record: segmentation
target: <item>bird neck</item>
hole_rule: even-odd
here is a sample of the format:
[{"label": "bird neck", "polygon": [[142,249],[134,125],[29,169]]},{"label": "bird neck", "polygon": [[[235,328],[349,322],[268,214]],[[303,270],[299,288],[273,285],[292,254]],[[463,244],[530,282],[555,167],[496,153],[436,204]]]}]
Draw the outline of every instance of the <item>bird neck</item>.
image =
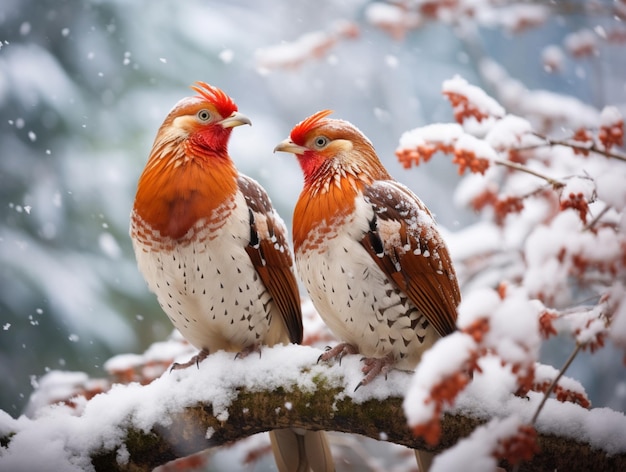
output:
[{"label": "bird neck", "polygon": [[184,237],[194,225],[203,219],[214,227],[216,218],[225,216],[217,214],[217,210],[234,197],[237,190],[237,171],[232,161],[225,152],[213,153],[206,150],[188,149],[184,146],[177,146],[173,152],[167,153],[157,146],[152,154],[146,167],[139,180],[134,209],[138,217],[154,231],[158,232],[160,236],[177,240]]},{"label": "bird neck", "polygon": [[[326,169],[320,167],[313,178],[307,178],[295,208],[293,219],[293,239],[295,252],[306,241],[311,245],[310,236],[312,231],[319,230],[321,238],[328,237],[328,227],[334,224],[339,224],[341,220],[354,211],[356,197],[362,193],[364,187],[372,182],[372,178],[356,169],[332,169],[329,164]],[[321,240],[312,244],[315,246],[323,241]]]}]

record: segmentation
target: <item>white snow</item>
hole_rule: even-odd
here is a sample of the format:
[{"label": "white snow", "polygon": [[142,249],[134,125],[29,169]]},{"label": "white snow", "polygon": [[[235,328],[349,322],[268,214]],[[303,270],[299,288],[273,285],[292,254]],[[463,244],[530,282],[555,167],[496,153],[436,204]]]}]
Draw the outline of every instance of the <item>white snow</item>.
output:
[{"label": "white snow", "polygon": [[486,159],[490,161],[497,160],[498,156],[495,150],[485,141],[468,134],[464,134],[455,142],[455,150],[462,150],[473,154],[478,158]]},{"label": "white snow", "polygon": [[598,198],[614,208],[621,209],[626,208],[626,185],[623,184],[626,182],[626,168],[611,167],[595,177],[597,189],[596,190]]},{"label": "white snow", "polygon": [[563,52],[562,48],[556,45],[547,45],[543,50],[541,56],[544,67],[548,72],[557,72],[562,70],[564,66],[565,60],[565,56]]},{"label": "white snow", "polygon": [[[327,378],[329,386],[341,387],[346,390],[341,396],[348,396],[358,403],[371,399],[383,399],[389,396],[403,396],[409,377],[406,372],[392,371],[386,380],[382,377],[354,392],[362,377],[359,355],[346,356],[340,365],[316,364],[322,350],[308,347],[289,345],[263,349],[261,356],[252,355],[236,360],[234,354],[221,351],[212,354],[196,368],[167,372],[145,387],[136,383],[115,385],[105,394],[98,395],[81,405],[79,417],[74,409],[62,406],[41,406],[34,412],[36,420],[22,416],[16,419],[0,411],[0,435],[15,433],[6,449],[0,450],[0,470],[22,471],[39,470],[90,470],[87,454],[99,448],[114,449],[121,446],[123,426],[132,422],[134,427],[147,431],[154,425],[166,421],[167,415],[200,402],[210,402],[214,416],[224,420],[228,419],[228,408],[236,397],[238,387],[254,391],[296,386],[305,391],[315,391],[315,378],[321,375]],[[73,386],[86,380],[84,374],[56,374],[47,381],[52,385],[58,385],[61,393],[69,392]],[[107,366],[122,369],[124,360],[133,365],[136,361],[135,357],[118,358]],[[36,446],[38,454],[31,453]]]},{"label": "white snow", "polygon": [[39,411],[49,404],[61,401],[68,398],[72,398],[78,391],[86,386],[90,382],[95,383],[96,381],[90,380],[87,374],[82,372],[71,372],[52,370],[36,382],[36,389],[30,397],[29,402],[25,410],[26,414],[30,416],[37,415]]},{"label": "white snow", "polygon": [[503,243],[501,230],[491,223],[487,222],[479,222],[444,237],[444,238],[454,261],[463,261],[482,254],[495,251],[502,247]]},{"label": "white snow", "polygon": [[519,427],[524,425],[517,416],[513,415],[503,419],[493,419],[486,424],[475,429],[468,437],[461,440],[451,448],[436,456],[431,468],[430,472],[444,472],[451,471],[478,472],[493,471],[497,470],[497,461],[493,454],[497,447],[500,440],[516,434]]},{"label": "white snow", "polygon": [[591,178],[582,176],[574,176],[565,180],[565,185],[561,191],[561,201],[570,198],[570,195],[578,196],[579,195],[583,197],[587,201],[591,201],[595,199],[596,190],[596,186],[594,182]]},{"label": "white snow", "polygon": [[514,110],[516,114],[523,116],[531,122],[537,131],[543,131],[546,127],[551,130],[559,130],[559,125],[575,130],[582,127],[593,128],[597,125],[599,118],[599,112],[593,107],[574,97],[540,89],[534,90],[529,90],[519,81],[510,77],[505,69],[499,64],[491,59],[483,59],[479,65],[490,86],[496,90],[497,95],[506,108]]},{"label": "white snow", "polygon": [[[535,368],[534,383],[537,385],[550,385],[556,378],[559,372],[557,369],[549,365],[536,363]],[[580,382],[572,378],[562,375],[557,383],[557,387],[564,390],[580,396],[586,399],[587,395],[586,390]]]},{"label": "white snow", "polygon": [[[62,406],[36,406],[33,419],[23,416],[15,419],[0,411],[0,435],[13,434],[7,447],[0,450],[0,469],[13,471],[48,470],[74,471],[91,469],[88,454],[98,449],[115,450],[122,461],[128,460],[128,453],[122,446],[123,428],[130,425],[148,432],[155,424],[167,424],[167,416],[199,402],[211,404],[214,417],[227,420],[230,405],[241,387],[253,391],[296,387],[309,392],[316,390],[315,379],[322,376],[330,387],[339,387],[344,390],[336,400],[347,397],[358,403],[371,399],[382,399],[406,395],[405,407],[409,412],[417,408],[413,385],[422,382],[436,382],[440,375],[432,362],[443,364],[449,373],[462,364],[473,344],[471,338],[458,333],[442,340],[430,351],[411,382],[412,387],[406,392],[410,377],[406,372],[391,371],[386,381],[382,376],[354,393],[354,388],[362,378],[359,355],[346,356],[340,364],[318,364],[317,359],[323,351],[310,347],[289,345],[262,349],[262,355],[236,359],[233,354],[220,351],[212,354],[197,367],[166,373],[148,385],[114,385],[108,393],[98,395],[86,402],[77,398],[78,409]],[[473,381],[459,397],[452,411],[484,418],[517,417],[528,423],[542,396],[530,392],[528,399],[512,396],[516,384],[510,371],[497,357],[487,357],[480,360],[481,372],[475,372]],[[574,438],[613,454],[626,451],[626,419],[623,414],[606,409],[586,410],[576,405],[549,400],[537,423],[538,432]],[[51,375],[45,382],[51,386],[48,393],[60,387],[59,395],[64,395],[86,380],[85,374],[64,373]],[[497,300],[493,299],[484,306],[497,304]],[[291,408],[288,401],[284,408]],[[32,454],[35,446],[38,454]]]},{"label": "white snow", "polygon": [[464,134],[463,129],[459,124],[454,123],[446,124],[432,124],[417,128],[403,133],[400,139],[399,149],[408,149],[420,147],[427,143],[434,143],[446,145],[451,145],[459,139]]},{"label": "white snow", "polygon": [[[540,434],[552,434],[590,444],[592,447],[607,451],[610,455],[618,453],[626,448],[626,417],[623,413],[605,408],[596,408],[589,410],[570,402],[562,402],[549,398],[537,419],[536,428]],[[502,418],[514,415],[520,418],[527,425],[536,411],[543,397],[543,393],[529,392],[525,398],[512,395],[517,386],[509,369],[503,366],[497,357],[482,358],[479,364],[483,372],[475,372],[473,381],[459,397],[452,412],[460,412],[485,419]]]},{"label": "white snow", "polygon": [[580,55],[587,55],[592,53],[596,50],[597,44],[597,39],[595,34],[590,29],[582,29],[576,32],[568,34],[563,41],[565,49],[571,54],[575,56]]},{"label": "white snow", "polygon": [[497,293],[489,289],[475,290],[465,297],[459,306],[459,318],[457,324],[462,329],[471,325],[481,318],[487,319],[489,323],[489,329],[482,343],[483,347],[493,350],[506,362],[516,365],[523,365],[537,358],[540,341],[538,330],[538,318],[541,306],[534,301],[529,299],[524,289],[511,287],[507,287],[504,299]]},{"label": "white snow", "polygon": [[452,93],[466,97],[469,102],[480,111],[487,116],[502,117],[505,115],[505,110],[498,102],[486,93],[479,87],[470,84],[463,78],[457,75],[452,79],[444,81],[442,88],[443,93]]},{"label": "white snow", "polygon": [[[120,86],[93,94],[97,102],[115,91],[115,100],[106,100],[106,107],[90,106],[54,52],[34,43],[3,41],[1,62],[8,79],[0,79],[0,103],[9,97],[25,109],[52,109],[35,122],[32,114],[10,117],[15,131],[59,159],[66,155],[57,174],[36,165],[25,194],[40,195],[29,218],[38,235],[2,228],[0,256],[5,271],[41,288],[37,293],[50,304],[45,313],[62,313],[72,349],[79,343],[107,343],[116,350],[133,341],[132,321],[125,321],[106,299],[110,288],[136,284],[128,295],[146,293],[132,260],[125,262],[113,234],[123,234],[144,149],[173,96],[179,97],[182,58],[167,48],[182,34],[191,51],[209,51],[215,63],[210,73],[241,101],[240,106],[260,116],[247,139],[233,139],[233,154],[253,172],[261,173],[287,215],[295,196],[283,189],[300,185],[280,164],[260,164],[260,156],[282,137],[290,121],[326,100],[360,118],[365,130],[383,116],[388,124],[427,122],[442,115],[432,112],[424,97],[435,95],[431,80],[415,80],[415,69],[434,80],[451,73],[445,57],[460,57],[436,44],[435,30],[425,31],[434,42],[423,49],[411,40],[411,49],[366,38],[359,48],[338,49],[328,62],[334,66],[329,74],[324,61],[310,74],[277,74],[273,77],[228,80],[248,72],[254,48],[292,36],[295,41],[259,51],[280,65],[312,59],[345,35],[329,30],[307,35],[312,21],[323,20],[325,12],[287,24],[277,32],[271,25],[281,15],[273,10],[259,23],[260,5],[250,9],[235,5],[233,13],[215,5],[204,11],[192,6],[173,9],[173,21],[162,23],[163,13],[146,12],[150,24],[171,25],[160,30],[162,40],[138,49],[141,28],[133,28],[122,58],[118,47],[111,64],[141,66],[150,83],[138,93]],[[480,211],[475,222],[447,237],[461,279],[464,299],[459,323],[462,327],[483,316],[490,319],[495,338],[486,340],[513,361],[535,345],[534,318],[537,307],[531,298],[540,295],[547,305],[569,306],[590,294],[598,298],[610,290],[613,305],[570,313],[558,326],[569,333],[578,330],[578,341],[593,340],[607,328],[615,345],[626,350],[626,306],[623,287],[626,222],[626,165],[602,156],[573,156],[570,149],[538,149],[526,166],[567,183],[560,195],[581,194],[590,201],[595,191],[597,202],[590,205],[589,221],[610,205],[593,232],[587,231],[574,210],[559,214],[559,200],[537,195],[525,199],[523,213],[508,215],[504,229],[494,224],[492,207]],[[530,144],[529,130],[567,134],[581,127],[613,127],[624,121],[618,107],[606,107],[602,113],[578,99],[543,90],[529,90],[524,83],[543,84],[524,76],[517,81],[495,62],[478,63],[498,101],[458,76],[443,87],[467,97],[471,105],[498,118],[425,126],[407,133],[405,147],[448,145],[502,158],[508,146]],[[157,411],[180,404],[166,395],[178,391],[178,378],[189,387],[210,385],[216,372],[231,378],[228,368],[239,372],[255,360],[251,358],[238,365],[222,354],[185,373],[167,374],[148,387],[124,386],[73,409],[32,407],[43,412],[37,420],[13,419],[0,412],[0,430],[20,429],[9,449],[0,448],[0,470],[36,445],[43,458],[28,457],[35,469],[50,469],[49,458],[63,462],[58,469],[83,470],[84,462],[78,446],[99,441],[115,444],[115,430],[97,430],[98,414],[116,420],[116,403],[127,411],[144,411],[143,420],[156,418],[142,402],[142,391],[152,400],[163,400]],[[467,401],[478,411],[524,416],[537,405],[540,395],[530,394],[528,404],[509,395],[517,387],[514,375],[495,358],[481,360],[483,370],[456,405]],[[557,427],[624,447],[623,414],[569,409],[551,400],[539,419],[550,418],[543,428]],[[61,251],[62,239],[41,245],[39,236],[52,240],[71,225],[62,215],[90,199],[118,215],[109,232],[84,240],[98,257],[75,251]],[[486,189],[499,196],[520,196],[548,188],[542,179],[493,166],[483,175],[466,175],[455,192],[455,202],[465,205]],[[512,30],[541,22],[540,5],[495,8],[488,0],[463,0],[444,10],[441,19],[466,21],[471,10],[479,25],[507,26]],[[405,5],[359,0],[328,9],[335,15],[340,7],[352,19],[355,10],[374,26],[405,29],[417,26],[422,19],[414,12],[425,2],[410,2]],[[82,41],[80,28],[61,22],[51,33],[80,46],[74,54],[107,78],[114,69],[103,69],[107,54],[96,25],[90,29],[91,41]],[[163,342],[145,353],[118,356],[105,364],[109,371],[120,371],[156,358],[187,360],[194,351],[182,343]],[[608,100],[624,86],[604,58],[600,77],[581,65],[579,77],[568,78],[577,91],[589,86],[605,93]],[[82,386],[84,375],[53,372],[39,386],[41,404]],[[469,352],[466,338],[453,337],[450,362],[435,350],[431,358],[443,361],[443,372],[425,364],[431,383],[458,366]],[[610,24],[569,37],[565,44],[571,52],[601,49]],[[437,185],[427,172],[413,183],[435,204],[451,206],[451,185]],[[393,372],[387,382],[379,378],[357,395],[404,393],[408,374]],[[305,337],[318,347],[333,341],[314,310],[305,310]],[[330,371],[347,375],[341,381],[349,394],[361,378],[359,358],[351,357]],[[73,139],[46,142],[46,127],[54,128],[55,115],[69,122],[67,128],[81,130]],[[505,301],[492,289],[505,279],[522,285],[526,292],[510,293]],[[587,286],[577,287],[575,257],[593,266]],[[218,381],[217,392],[220,418],[228,417],[226,382]],[[556,64],[565,61],[561,48],[544,49],[543,60]],[[289,364],[306,348],[275,348]],[[125,185],[112,186],[102,169],[115,167]],[[36,36],[30,22],[16,24],[26,42]],[[599,308],[613,315],[612,326],[604,328]],[[40,204],[47,197],[58,210],[58,218]],[[24,218],[30,206],[25,203],[9,216]],[[2,327],[14,336],[19,323],[4,321]],[[272,350],[265,350],[262,360],[273,359],[267,368],[277,368]],[[473,73],[467,62],[454,64],[454,69]],[[119,160],[107,146],[126,148]],[[371,137],[384,150],[387,143],[373,132]],[[312,350],[305,363],[312,363],[320,351]],[[125,461],[128,452],[120,448],[119,458]],[[598,269],[613,264],[615,273]],[[557,18],[559,32],[567,19]],[[24,162],[29,153],[14,153]],[[279,175],[284,185],[272,187]],[[504,115],[504,107],[520,116]],[[267,103],[289,105],[268,108]],[[126,66],[125,75],[137,70]]]},{"label": "white snow", "polygon": [[611,297],[611,304],[614,310],[612,323],[609,335],[614,343],[626,351],[626,290],[621,282],[616,282],[612,288],[610,293]]},{"label": "white snow", "polygon": [[532,128],[530,123],[526,119],[513,115],[508,114],[501,119],[496,121],[485,137],[485,141],[495,149],[500,150],[520,146],[523,142],[523,138],[527,137]]},{"label": "white snow", "polygon": [[373,24],[390,24],[401,23],[406,14],[406,10],[395,5],[387,3],[378,2],[374,2],[365,8],[365,16],[368,21]]},{"label": "white snow", "polygon": [[115,238],[110,232],[104,232],[99,235],[98,241],[101,251],[111,259],[117,259],[122,255],[122,251]]},{"label": "white snow", "polygon": [[600,126],[605,127],[610,127],[618,125],[622,125],[624,120],[622,115],[618,108],[614,106],[607,106],[602,109],[600,116]]},{"label": "white snow", "polygon": [[599,304],[590,309],[586,309],[578,310],[563,317],[563,321],[568,325],[570,331],[574,334],[576,339],[579,344],[584,345],[596,342],[599,335],[604,335],[607,329],[606,322],[601,316],[605,309],[604,304]]},{"label": "white snow", "polygon": [[233,50],[231,49],[223,49],[218,55],[219,58],[226,64],[228,64],[232,62],[234,58],[235,54]]},{"label": "white snow", "polygon": [[412,8],[405,8],[401,6],[388,3],[374,2],[366,5],[364,13],[367,22],[389,33],[393,37],[401,40],[408,30],[419,27],[423,22],[422,16],[419,12]]},{"label": "white snow", "polygon": [[[455,203],[467,206],[482,198],[479,221],[446,236],[464,290],[457,325],[463,330],[484,319],[481,341],[472,344],[465,334],[456,333],[440,341],[424,355],[403,404],[411,427],[428,427],[440,411],[433,394],[438,383],[463,372],[463,364],[476,352],[490,352],[478,360],[480,371],[456,399],[451,411],[464,411],[495,422],[474,433],[467,443],[458,443],[435,464],[442,470],[467,469],[460,464],[479,464],[477,470],[492,468],[491,446],[508,433],[498,430],[500,417],[517,424],[529,423],[544,394],[530,390],[527,401],[513,396],[525,379],[544,390],[559,373],[555,368],[537,363],[541,341],[538,316],[549,306],[559,316],[553,323],[556,330],[592,352],[610,338],[618,348],[626,349],[626,307],[623,284],[626,218],[622,212],[626,206],[626,171],[621,161],[591,152],[586,157],[565,146],[551,146],[533,133],[556,129],[568,137],[583,126],[593,132],[598,126],[620,138],[623,116],[617,107],[607,107],[601,112],[574,98],[542,90],[530,91],[509,76],[498,64],[486,61],[480,65],[507,107],[514,108],[523,118],[508,114],[476,122],[473,118],[464,120],[461,129],[445,123],[414,129],[402,135],[397,155],[419,160],[411,154],[441,149],[443,141],[456,153],[464,149],[481,157],[519,158],[528,173],[493,165],[482,175],[465,175],[455,191]],[[626,442],[623,413],[604,409],[585,410],[589,400],[582,384],[576,380],[562,376],[554,393],[561,401],[550,398],[538,418],[537,429],[599,446],[605,441],[609,450],[620,450]],[[468,97],[469,105],[488,115],[484,92],[474,93],[463,79],[444,84],[444,90]],[[496,225],[497,204],[509,197],[522,198],[524,210],[509,215],[504,223]],[[527,149],[521,154],[508,154],[519,147]],[[608,433],[601,426],[609,418]],[[555,188],[545,181],[563,183]]]},{"label": "white snow", "polygon": [[357,35],[358,27],[352,22],[338,20],[332,23],[328,31],[313,31],[303,34],[294,40],[289,42],[285,41],[280,44],[257,49],[255,55],[256,61],[261,72],[276,68],[291,68],[296,67],[304,63],[307,59],[318,58],[328,51],[340,38],[351,38]]},{"label": "white snow", "polygon": [[425,424],[434,416],[436,404],[431,397],[431,390],[457,371],[462,371],[468,367],[468,362],[477,346],[474,340],[469,336],[458,331],[441,339],[431,348],[424,353],[413,377],[403,404],[404,411],[408,421],[409,425]]},{"label": "white snow", "polygon": [[304,34],[293,42],[280,44],[269,48],[259,49],[256,54],[258,62],[267,67],[282,64],[294,64],[300,62],[306,57],[312,53],[316,48],[323,47],[327,40],[327,33],[320,31]]}]

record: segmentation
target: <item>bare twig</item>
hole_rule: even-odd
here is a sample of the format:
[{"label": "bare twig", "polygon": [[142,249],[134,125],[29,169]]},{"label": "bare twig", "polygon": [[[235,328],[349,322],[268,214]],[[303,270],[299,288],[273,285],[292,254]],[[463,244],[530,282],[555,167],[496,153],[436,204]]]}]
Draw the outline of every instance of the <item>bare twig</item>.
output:
[{"label": "bare twig", "polygon": [[534,425],[549,396],[551,395],[558,382],[564,374],[571,364],[582,347],[581,343],[577,343],[575,348],[560,370],[557,376],[555,377],[547,391],[546,391],[542,400],[531,420],[531,425]]},{"label": "bare twig", "polygon": [[594,227],[605,214],[611,209],[611,205],[606,205],[602,211],[597,215],[585,226],[583,230],[585,231],[589,230]]},{"label": "bare twig", "polygon": [[569,147],[569,148],[580,151],[597,153],[606,157],[626,162],[626,155],[610,151],[599,147],[594,143],[590,144],[578,143],[574,141],[557,139],[547,137],[538,133],[533,134],[546,142],[542,143],[518,147],[513,149],[516,151],[524,151],[537,149],[546,147],[559,146]]},{"label": "bare twig", "polygon": [[[559,381],[569,367],[580,350],[582,346],[581,344],[577,343],[575,348],[560,370],[557,376],[553,380],[549,387],[545,393],[530,422],[531,426],[535,424],[540,413],[548,399],[554,390]],[[519,472],[521,463],[517,463],[511,472]]]},{"label": "bare twig", "polygon": [[552,178],[532,169],[521,164],[510,161],[497,159],[492,162],[498,165],[504,166],[506,167],[533,175],[544,180],[550,184],[554,189],[562,188],[565,184],[557,180]]}]

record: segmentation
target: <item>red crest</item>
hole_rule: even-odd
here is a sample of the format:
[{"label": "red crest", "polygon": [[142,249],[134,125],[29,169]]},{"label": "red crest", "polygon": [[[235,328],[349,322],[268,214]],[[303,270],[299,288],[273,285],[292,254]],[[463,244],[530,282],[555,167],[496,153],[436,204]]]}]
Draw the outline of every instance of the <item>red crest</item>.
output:
[{"label": "red crest", "polygon": [[229,116],[234,112],[238,110],[237,106],[231,98],[220,89],[201,81],[197,81],[194,86],[193,84],[190,88],[197,92],[201,97],[213,104],[221,116],[225,118]]},{"label": "red crest", "polygon": [[310,116],[299,123],[293,128],[291,132],[290,137],[293,142],[298,145],[303,145],[305,141],[306,134],[311,130],[317,126],[322,120],[333,112],[332,110],[322,110]]}]

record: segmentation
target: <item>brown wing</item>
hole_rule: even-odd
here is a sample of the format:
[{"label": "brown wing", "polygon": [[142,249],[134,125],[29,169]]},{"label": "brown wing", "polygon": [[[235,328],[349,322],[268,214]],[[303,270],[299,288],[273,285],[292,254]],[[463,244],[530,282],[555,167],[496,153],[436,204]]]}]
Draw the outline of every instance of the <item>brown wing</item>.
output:
[{"label": "brown wing", "polygon": [[460,293],[455,273],[447,248],[436,227],[434,220],[424,205],[409,189],[394,181],[378,181],[364,189],[364,196],[374,211],[374,216],[370,222],[370,231],[366,233],[361,242],[381,269],[410,299],[425,316],[442,337],[456,330],[457,305],[460,301]]},{"label": "brown wing", "polygon": [[300,298],[296,278],[293,271],[293,261],[287,238],[287,231],[283,222],[273,208],[268,196],[262,187],[254,180],[246,176],[239,176],[238,185],[245,198],[249,210],[250,240],[246,250],[261,279],[275,302],[289,335],[290,341],[298,344],[302,342],[303,332]]}]

